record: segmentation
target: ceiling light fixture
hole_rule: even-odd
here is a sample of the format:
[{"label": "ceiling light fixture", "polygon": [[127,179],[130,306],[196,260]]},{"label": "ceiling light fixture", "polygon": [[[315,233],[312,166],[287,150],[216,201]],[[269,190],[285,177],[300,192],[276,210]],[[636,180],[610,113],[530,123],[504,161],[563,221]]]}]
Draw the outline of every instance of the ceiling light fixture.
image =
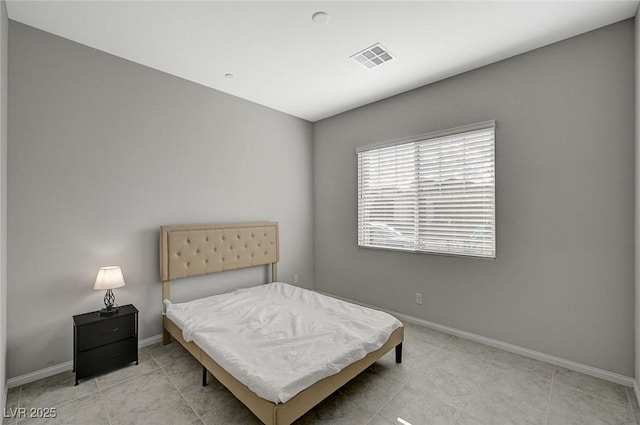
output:
[{"label": "ceiling light fixture", "polygon": [[329,17],[328,13],[321,11],[317,11],[319,12],[315,12],[312,16],[312,21],[317,24],[324,24],[328,22],[329,21]]},{"label": "ceiling light fixture", "polygon": [[235,78],[234,77],[234,75],[230,73],[226,73],[228,74],[225,74],[225,77],[229,79]]},{"label": "ceiling light fixture", "polygon": [[350,58],[355,60],[367,69],[371,69],[376,67],[380,65],[393,59],[393,57],[390,52],[379,43],[377,43],[351,56]]}]

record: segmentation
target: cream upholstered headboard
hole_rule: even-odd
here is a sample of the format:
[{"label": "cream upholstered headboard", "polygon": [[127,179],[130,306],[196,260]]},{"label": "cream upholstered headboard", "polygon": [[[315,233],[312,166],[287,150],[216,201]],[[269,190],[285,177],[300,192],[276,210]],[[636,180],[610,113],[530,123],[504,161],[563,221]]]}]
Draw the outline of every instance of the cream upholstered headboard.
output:
[{"label": "cream upholstered headboard", "polygon": [[163,282],[163,299],[170,299],[169,282],[175,279],[249,267],[264,265],[271,265],[272,282],[277,279],[277,262],[279,261],[278,222],[252,222],[248,223],[220,224],[195,224],[160,226],[160,275]]}]

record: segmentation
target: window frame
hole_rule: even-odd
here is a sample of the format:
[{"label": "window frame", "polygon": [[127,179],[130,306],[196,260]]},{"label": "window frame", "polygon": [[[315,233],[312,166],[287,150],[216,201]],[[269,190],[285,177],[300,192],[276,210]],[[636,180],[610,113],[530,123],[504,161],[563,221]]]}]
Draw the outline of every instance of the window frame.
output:
[{"label": "window frame", "polygon": [[[389,141],[362,146],[356,148],[357,164],[357,241],[358,247],[374,249],[389,250],[397,252],[407,252],[494,260],[496,256],[497,224],[496,213],[496,158],[495,154],[496,144],[496,120],[490,120],[481,122]],[[489,229],[493,232],[487,231],[489,241],[486,253],[476,253],[462,252],[465,248],[460,248],[457,252],[453,249],[441,250],[434,249],[435,244],[422,250],[418,247],[420,236],[419,230],[414,229],[411,233],[402,237],[415,238],[416,242],[414,248],[387,246],[374,246],[365,243],[362,233],[364,230],[362,205],[362,185],[361,154],[365,152],[403,145],[416,144],[423,142],[427,144],[441,138],[482,130],[489,130],[493,131],[491,143],[490,159],[484,162],[492,167],[491,171],[492,175],[491,189],[487,192],[491,194],[489,206],[483,209],[483,213],[488,212],[490,219]],[[418,195],[420,179],[416,176],[416,183],[415,196],[416,202],[424,201],[427,197]],[[387,226],[392,231],[397,229],[381,221],[376,225]],[[422,216],[416,211],[414,218],[418,222]],[[414,154],[415,161],[419,160],[419,155]],[[416,175],[425,169],[416,169]],[[454,225],[449,229],[455,229]],[[478,252],[483,250],[477,248]]]}]

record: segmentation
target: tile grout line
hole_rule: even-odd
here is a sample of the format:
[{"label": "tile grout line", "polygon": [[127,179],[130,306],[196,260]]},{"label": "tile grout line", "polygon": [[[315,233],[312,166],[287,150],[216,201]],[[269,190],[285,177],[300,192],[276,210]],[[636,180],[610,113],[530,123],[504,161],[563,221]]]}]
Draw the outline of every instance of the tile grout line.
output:
[{"label": "tile grout line", "polygon": [[628,388],[625,388],[625,393],[627,400],[628,406],[631,412],[631,416],[633,420],[633,424],[636,425],[635,417],[631,403],[630,399],[629,392]]},{"label": "tile grout line", "polygon": [[[19,387],[18,394],[17,408],[19,408],[21,407],[20,402],[21,404],[22,385]],[[20,422],[19,418],[17,418],[15,422],[16,425]]]},{"label": "tile grout line", "polygon": [[112,425],[111,418],[109,411],[109,409],[107,409],[105,401],[103,397],[99,382],[98,382],[97,378],[93,378],[96,380],[96,383],[98,390],[103,409],[104,409],[107,417],[108,425]]},{"label": "tile grout line", "polygon": [[[608,386],[621,387],[626,388],[626,386],[622,384],[613,383],[599,378],[584,374],[580,372],[569,370],[560,366],[554,365],[554,376],[556,371],[567,370],[569,374],[579,375],[585,377],[589,380],[594,380],[598,382],[604,382]],[[581,394],[589,396],[589,395],[594,394],[599,395],[602,392],[598,390],[594,393],[593,390],[585,389],[583,386],[575,384],[557,383],[557,385],[561,387],[565,386],[569,386]],[[617,399],[610,399],[605,402],[610,403],[618,407],[627,408],[628,398],[626,402],[621,402]]]},{"label": "tile grout line", "polygon": [[[102,389],[97,377],[95,378],[97,386],[101,401],[106,412],[109,425],[112,425],[112,420],[116,418],[120,414],[116,414],[112,418],[106,406],[106,403],[104,399],[102,394],[102,390],[109,390],[115,386],[124,384],[129,381],[142,377],[149,374],[154,373],[153,369],[152,371],[137,375],[127,377],[121,380],[106,386]],[[147,353],[158,366],[159,369],[159,364],[155,361],[146,348],[139,348],[139,350],[143,350],[147,351]],[[116,371],[112,371],[111,373]]]},{"label": "tile grout line", "polygon": [[404,382],[402,386],[402,387],[395,392],[392,397],[389,398],[382,406],[377,412],[375,412],[373,416],[366,424],[369,425],[380,413],[403,389],[408,388],[406,384]]},{"label": "tile grout line", "polygon": [[150,350],[146,350],[148,354],[165,376],[168,380],[173,386],[179,394],[180,396],[187,404],[201,421],[204,423],[204,421],[202,418],[189,402],[183,394],[177,387],[176,385],[166,372],[165,368],[162,366],[160,364],[153,355]]},{"label": "tile grout line", "polygon": [[[483,378],[479,382],[474,384],[473,387],[471,397],[475,394],[480,387],[482,383],[488,379],[488,371],[494,366],[494,362],[497,355],[497,351],[493,349],[490,350],[491,355],[487,360],[485,367],[483,369]],[[441,346],[427,357],[425,364],[428,364],[428,361],[434,359],[438,353],[442,352],[445,348],[450,346],[454,340],[459,337],[454,336],[450,336],[446,343]],[[460,421],[465,410],[467,408],[468,402],[460,409],[452,405],[448,402],[442,401],[440,402],[460,412],[456,422],[457,423]],[[410,386],[404,385],[410,389],[414,389]],[[477,353],[468,353],[474,355]],[[456,351],[459,349],[455,349]]]},{"label": "tile grout line", "polygon": [[[169,382],[173,384],[166,374],[164,370],[160,365],[160,364],[146,347],[142,348],[149,356],[151,360],[157,367],[148,372],[126,378],[122,380],[107,386],[103,389],[108,390],[116,386],[124,384],[128,382],[154,373],[158,370],[163,373]],[[120,416],[132,412],[125,412],[116,414],[112,419],[108,414],[109,424],[112,425],[112,420]],[[153,401],[162,399],[162,395],[153,400]],[[101,397],[103,395],[100,393]]]},{"label": "tile grout line", "polygon": [[630,407],[632,416],[633,419],[635,424],[638,425],[638,421],[637,421],[635,409],[633,408],[633,404],[630,397],[634,397],[634,401],[638,402],[635,399],[635,388],[631,387],[632,388],[627,388],[627,393],[629,400]]},{"label": "tile grout line", "polygon": [[[374,416],[365,424],[368,425],[378,416],[379,416],[381,411],[404,389],[409,389],[414,390],[405,383],[407,382],[397,381],[402,383],[402,385],[375,413],[374,411]],[[425,360],[425,364],[428,364],[429,360],[431,359],[447,345],[452,341],[454,337],[450,336],[447,341],[447,342],[440,346],[437,346],[437,349],[433,352],[429,354]]]},{"label": "tile grout line", "polygon": [[545,421],[544,425],[548,425],[548,419],[550,410],[551,400],[552,395],[554,378],[556,370],[556,366],[553,366],[552,372],[551,381],[549,389],[549,394],[546,413],[545,416]]},{"label": "tile grout line", "polygon": [[633,408],[633,405],[631,401],[631,396],[630,391],[634,391],[634,389],[632,388],[626,387],[625,390],[627,396],[627,400],[629,405],[629,407],[633,421],[634,424],[637,425],[637,422],[635,412]]},{"label": "tile grout line", "polygon": [[[408,388],[404,381],[400,381],[394,378],[388,378],[402,384],[400,388],[392,394],[392,395],[380,408],[373,412],[373,417],[368,421],[367,421],[365,425],[369,425],[380,413],[403,389]],[[340,388],[335,392],[342,392],[342,388]],[[365,406],[359,406],[366,410]],[[429,358],[434,354],[431,354],[427,357]],[[438,347],[438,351],[443,347]]]},{"label": "tile grout line", "polygon": [[436,345],[437,349],[428,355],[426,359],[424,359],[424,365],[427,366],[429,365],[429,362],[435,358],[437,354],[443,351],[445,347],[449,345],[449,343],[455,338],[452,336],[448,338],[447,342],[440,346]]},{"label": "tile grout line", "polygon": [[[204,424],[204,420],[202,416],[198,413],[191,403],[190,403],[171,378],[166,372],[166,371],[162,366],[161,368],[160,364],[154,359],[158,365],[158,366],[168,380],[173,386],[180,396],[184,401],[192,410],[195,414],[198,419]],[[208,370],[207,373],[209,374]]]},{"label": "tile grout line", "polygon": [[488,365],[483,371],[483,376],[481,380],[477,383],[474,386],[468,400],[465,404],[460,410],[460,414],[456,423],[459,423],[463,416],[465,411],[470,403],[474,400],[479,389],[483,384],[489,380],[489,371],[495,366],[494,362],[496,358],[497,353],[492,351],[492,358],[488,361]]},{"label": "tile grout line", "polygon": [[[123,384],[124,383],[148,374],[153,373],[153,370],[150,371],[126,377],[107,385],[101,389],[107,390],[114,386]],[[110,374],[119,370],[114,370],[112,371],[98,376],[96,379],[101,376],[105,376]],[[147,353],[156,364],[160,368],[159,364],[155,360],[148,351]],[[130,364],[124,368],[127,368],[135,365]],[[99,381],[97,381],[98,387],[100,387]],[[140,366],[139,365],[134,366]]]},{"label": "tile grout line", "polygon": [[[58,408],[92,395],[98,392],[101,397],[100,390],[96,377],[90,379],[96,382],[96,391],[91,392],[81,395],[75,397],[70,399],[59,402],[53,406],[48,406]],[[18,407],[22,407],[22,393],[24,385],[21,385],[19,394],[18,403]],[[23,420],[17,419],[16,424],[20,422],[24,422],[31,418],[22,418]],[[90,380],[86,380],[82,383],[90,382]],[[66,371],[61,373],[67,373]],[[42,380],[47,379],[46,377]],[[33,382],[38,382],[37,380]]]}]

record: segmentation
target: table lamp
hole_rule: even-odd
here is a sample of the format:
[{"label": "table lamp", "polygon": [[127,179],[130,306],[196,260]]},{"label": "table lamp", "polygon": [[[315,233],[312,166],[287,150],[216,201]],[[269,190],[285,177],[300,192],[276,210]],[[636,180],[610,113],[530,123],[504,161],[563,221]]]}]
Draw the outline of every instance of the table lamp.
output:
[{"label": "table lamp", "polygon": [[98,313],[102,316],[110,316],[118,311],[118,306],[114,307],[115,299],[112,289],[119,288],[125,286],[124,278],[120,266],[109,266],[100,268],[97,275],[93,289],[96,290],[107,290],[104,300],[105,307]]}]

